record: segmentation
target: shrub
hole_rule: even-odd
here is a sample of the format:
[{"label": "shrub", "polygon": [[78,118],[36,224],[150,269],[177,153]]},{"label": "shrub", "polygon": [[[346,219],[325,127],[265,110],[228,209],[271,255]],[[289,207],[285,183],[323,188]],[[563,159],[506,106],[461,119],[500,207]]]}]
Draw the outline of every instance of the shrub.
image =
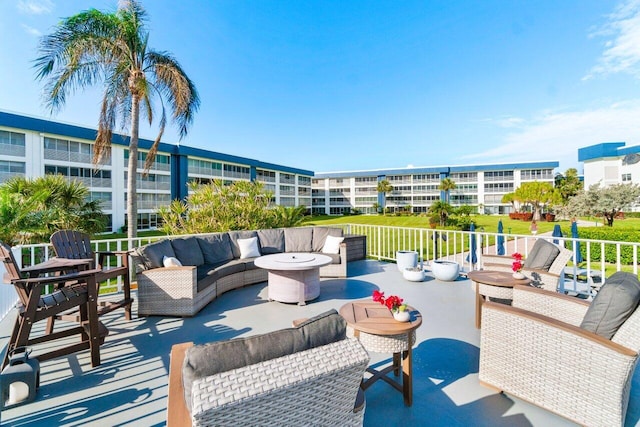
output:
[{"label": "shrub", "polygon": [[[619,228],[614,229],[607,227],[592,227],[588,228],[581,228],[578,233],[581,239],[605,240],[610,241],[635,242],[640,241],[640,230]],[[627,265],[633,264],[633,247],[629,246],[620,246],[620,260],[622,264]],[[604,261],[610,263],[616,263],[617,248],[615,244],[604,244]],[[601,261],[603,256],[601,244],[589,244],[591,261]],[[587,244],[582,242],[580,246],[580,252],[585,260],[587,256]],[[565,245],[568,249],[572,249],[572,241],[566,241]],[[570,232],[564,235],[570,236]]]}]

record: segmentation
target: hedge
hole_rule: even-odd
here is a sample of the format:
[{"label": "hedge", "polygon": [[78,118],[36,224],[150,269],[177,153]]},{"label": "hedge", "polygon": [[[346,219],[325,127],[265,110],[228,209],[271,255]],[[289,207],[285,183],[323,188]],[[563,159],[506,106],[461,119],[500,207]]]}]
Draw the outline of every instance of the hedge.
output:
[{"label": "hedge", "polygon": [[[640,231],[633,229],[628,229],[620,228],[612,229],[608,227],[590,227],[588,228],[580,228],[578,234],[581,239],[601,240],[627,242],[640,242]],[[624,265],[629,265],[633,264],[633,247],[624,245],[620,247],[620,262]],[[605,255],[605,262],[612,263],[616,263],[616,244],[604,244]],[[601,261],[602,257],[601,251],[602,245],[600,244],[590,243],[590,249],[591,261]],[[580,251],[584,259],[586,259],[587,253],[587,245],[583,242],[580,246]],[[572,241],[565,241],[565,246],[572,251]],[[570,229],[567,234],[563,229],[563,236],[571,237]]]}]

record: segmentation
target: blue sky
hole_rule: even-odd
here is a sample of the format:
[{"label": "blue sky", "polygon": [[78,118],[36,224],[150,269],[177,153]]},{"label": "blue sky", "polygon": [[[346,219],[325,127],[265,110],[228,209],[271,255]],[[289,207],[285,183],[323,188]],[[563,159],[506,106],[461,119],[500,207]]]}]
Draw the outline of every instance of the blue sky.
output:
[{"label": "blue sky", "polygon": [[[149,14],[150,47],[171,52],[196,84],[203,104],[183,144],[319,172],[421,166],[475,164],[514,161],[560,160],[560,171],[577,166],[577,148],[603,142],[624,141],[629,145],[640,144],[640,1],[570,0],[513,1],[503,0],[465,1],[333,1],[149,0],[141,2]],[[117,0],[2,0],[0,8],[0,109],[96,128],[101,87],[68,97],[66,107],[53,117],[41,101],[41,83],[36,81],[32,66],[40,36],[49,32],[59,20],[92,6],[101,10],[116,10]],[[163,141],[178,142],[176,127],[169,127]],[[143,125],[141,135],[153,139],[156,129]]]}]

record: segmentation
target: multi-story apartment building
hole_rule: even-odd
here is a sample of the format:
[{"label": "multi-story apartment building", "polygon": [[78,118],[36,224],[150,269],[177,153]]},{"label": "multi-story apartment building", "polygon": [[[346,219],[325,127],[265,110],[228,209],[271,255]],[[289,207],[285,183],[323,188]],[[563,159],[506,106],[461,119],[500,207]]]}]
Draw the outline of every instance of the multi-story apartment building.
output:
[{"label": "multi-story apartment building", "polygon": [[[445,200],[445,193],[438,189],[442,180],[448,178],[455,182],[457,188],[449,192],[449,201],[453,206],[468,205],[479,206],[481,213],[509,213],[512,205],[501,203],[502,197],[506,194],[512,192],[524,182],[539,181],[554,183],[554,169],[559,166],[559,161],[538,162],[439,167],[427,167],[340,172],[316,173],[312,181],[312,212],[320,214],[341,214],[357,210],[363,213],[375,213],[374,203],[392,210],[410,210],[415,213],[426,212],[435,201]],[[377,188],[378,182],[387,179],[394,189],[387,195],[378,193]]]},{"label": "multi-story apartment building", "polygon": [[578,150],[578,160],[583,163],[584,183],[585,189],[595,184],[608,185],[622,183],[633,183],[640,184],[640,146],[625,147],[625,142],[608,142],[585,147]]},{"label": "multi-story apartment building", "polygon": [[[97,130],[0,111],[0,183],[14,176],[38,177],[47,174],[60,174],[71,180],[79,180],[88,186],[91,199],[101,200],[103,209],[109,217],[109,230],[117,230],[125,224],[126,212],[128,165],[128,138],[120,135],[114,135],[110,156],[95,170],[92,161],[92,148]],[[158,223],[157,210],[174,199],[183,199],[188,193],[187,183],[193,180],[204,182],[214,179],[221,179],[227,182],[242,180],[263,182],[268,190],[274,193],[273,203],[288,206],[311,206],[311,179],[314,172],[186,146],[161,143],[154,163],[147,174],[143,174],[146,155],[152,144],[151,140],[141,139],[139,145],[137,176],[138,222],[140,229],[155,228]]]}]

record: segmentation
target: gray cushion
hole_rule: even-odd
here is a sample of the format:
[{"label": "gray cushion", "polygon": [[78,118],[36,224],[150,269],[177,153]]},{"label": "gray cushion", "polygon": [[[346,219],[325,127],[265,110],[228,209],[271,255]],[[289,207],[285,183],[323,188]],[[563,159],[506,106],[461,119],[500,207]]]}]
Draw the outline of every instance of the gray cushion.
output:
[{"label": "gray cushion", "polygon": [[539,269],[548,271],[554,261],[560,253],[560,249],[555,245],[543,239],[538,239],[535,243],[531,251],[528,255],[524,262],[524,268]]},{"label": "gray cushion", "polygon": [[284,230],[285,238],[285,252],[312,252],[312,245],[313,227],[303,227],[301,228],[287,228]]},{"label": "gray cushion", "polygon": [[341,228],[331,227],[313,227],[312,240],[312,252],[322,252],[326,239],[327,235],[338,237],[343,237],[343,231]]},{"label": "gray cushion", "polygon": [[198,280],[197,285],[197,292],[200,292],[221,278],[225,277],[232,274],[240,273],[245,271],[245,263],[240,260],[233,260],[216,264],[206,264],[197,268],[197,276]]},{"label": "gray cushion", "polygon": [[335,310],[331,310],[306,321],[297,327],[279,330],[266,334],[194,346],[187,351],[182,371],[182,378],[187,406],[191,411],[191,388],[194,380],[219,373],[265,361],[324,345],[344,339],[346,335],[346,322]]},{"label": "gray cushion", "polygon": [[264,230],[259,230],[257,233],[259,239],[260,249],[261,254],[266,255],[268,254],[281,253],[285,251],[284,229],[266,229]]},{"label": "gray cushion", "polygon": [[331,258],[332,260],[331,264],[339,264],[341,263],[341,259],[339,254],[318,253],[317,253],[315,254],[327,256]]},{"label": "gray cushion", "polygon": [[613,337],[621,325],[631,316],[638,306],[640,299],[640,282],[634,274],[623,272],[617,272],[611,276],[601,288],[588,309],[580,326],[585,329],[609,339]]},{"label": "gray cushion", "polygon": [[147,269],[150,269],[163,267],[163,256],[176,257],[175,253],[169,240],[165,239],[160,241],[148,244],[137,249],[138,254],[142,258]]},{"label": "gray cushion", "polygon": [[183,266],[199,266],[204,264],[205,262],[201,249],[196,238],[192,236],[193,237],[175,238],[171,239],[171,244],[173,248],[176,258],[181,262]]},{"label": "gray cushion", "polygon": [[232,252],[234,258],[240,258],[241,253],[239,246],[237,242],[238,239],[245,239],[254,237],[258,236],[256,231],[229,231],[228,234],[230,239]]},{"label": "gray cushion", "polygon": [[216,233],[209,235],[196,237],[204,258],[204,262],[207,264],[215,264],[227,261],[232,260],[234,257],[229,236],[227,233]]}]

